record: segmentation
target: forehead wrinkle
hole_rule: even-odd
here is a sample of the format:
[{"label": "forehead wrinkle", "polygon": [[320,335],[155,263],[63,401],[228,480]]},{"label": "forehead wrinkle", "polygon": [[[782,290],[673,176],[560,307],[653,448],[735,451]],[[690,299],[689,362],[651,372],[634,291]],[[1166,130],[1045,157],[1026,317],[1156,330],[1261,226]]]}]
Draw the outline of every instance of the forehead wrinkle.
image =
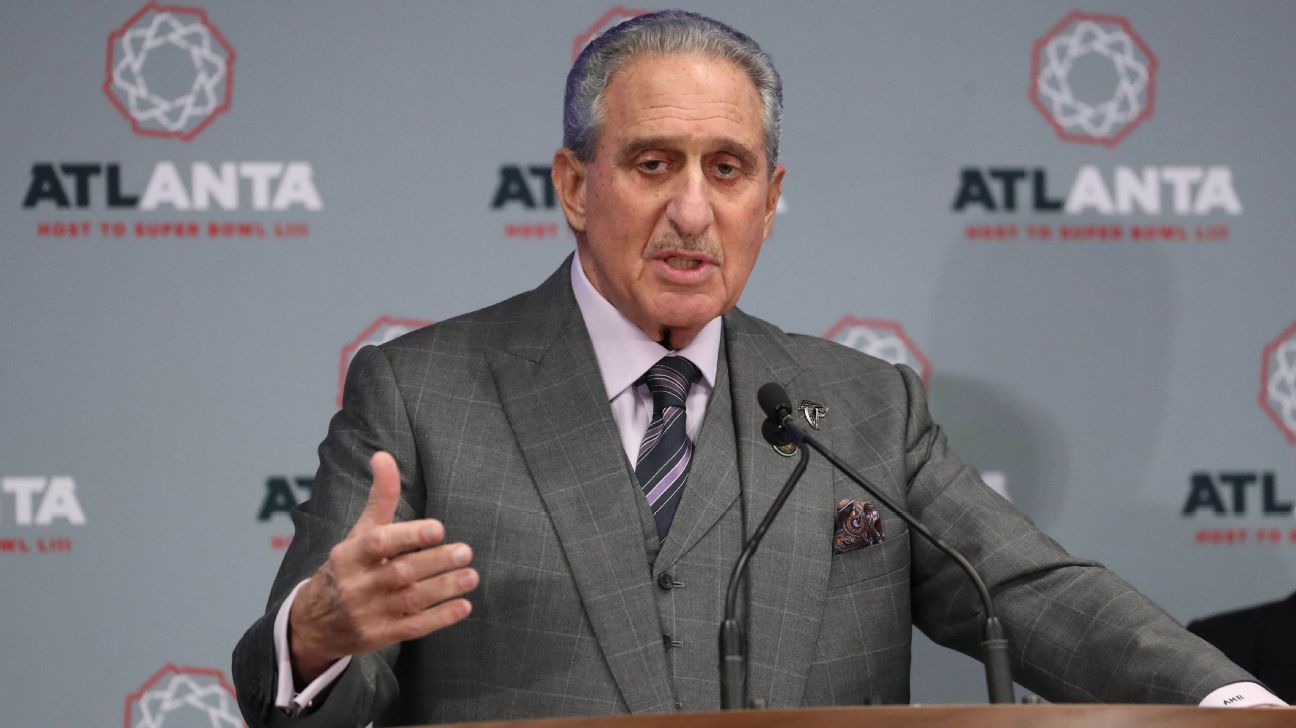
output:
[{"label": "forehead wrinkle", "polygon": [[[719,107],[727,113],[740,118],[745,116],[742,103],[737,102],[733,99],[716,98],[716,94],[706,91],[700,91],[695,93],[667,92],[644,93],[641,98],[630,98],[631,106],[638,102],[642,110],[671,109],[685,113]],[[759,109],[759,99],[752,98],[755,107]],[[668,101],[658,101],[664,97]]]},{"label": "forehead wrinkle", "polygon": [[655,121],[676,119],[701,122],[716,121],[730,122],[742,126],[745,121],[741,114],[719,113],[712,113],[692,115],[681,114],[670,108],[662,108],[650,111],[628,122],[627,126],[634,126]]},{"label": "forehead wrinkle", "polygon": [[647,104],[635,109],[625,109],[618,115],[627,128],[660,121],[712,122],[713,121],[726,122],[739,127],[747,127],[751,122],[751,117],[741,106],[725,100],[713,100],[697,105],[683,105],[672,103]]},{"label": "forehead wrinkle", "polygon": [[[745,149],[764,140],[758,132],[749,128],[749,120],[738,110],[732,107],[716,110],[697,110],[695,114],[680,114],[680,110],[691,112],[696,110],[672,105],[664,105],[644,110],[631,118],[623,119],[614,136],[633,144],[636,138],[650,139],[680,147],[690,140],[701,140],[704,146],[740,147]],[[689,127],[676,131],[669,126],[658,126],[661,121],[677,121],[710,124],[710,129],[693,129]],[[640,131],[646,127],[646,133]]]}]

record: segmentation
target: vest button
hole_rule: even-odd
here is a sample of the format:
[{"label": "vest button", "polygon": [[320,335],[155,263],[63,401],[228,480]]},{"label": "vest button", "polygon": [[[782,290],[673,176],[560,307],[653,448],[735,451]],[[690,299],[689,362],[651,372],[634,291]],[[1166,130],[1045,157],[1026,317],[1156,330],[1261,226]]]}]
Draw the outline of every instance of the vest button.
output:
[{"label": "vest button", "polygon": [[667,572],[661,572],[657,579],[657,584],[662,591],[670,591],[675,585],[673,577]]}]

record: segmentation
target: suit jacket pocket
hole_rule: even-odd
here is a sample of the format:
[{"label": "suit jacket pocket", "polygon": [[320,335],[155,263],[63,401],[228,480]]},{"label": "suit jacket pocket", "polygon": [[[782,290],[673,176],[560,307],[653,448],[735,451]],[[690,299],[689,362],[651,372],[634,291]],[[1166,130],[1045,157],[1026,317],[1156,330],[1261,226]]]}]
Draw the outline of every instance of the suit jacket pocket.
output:
[{"label": "suit jacket pocket", "polygon": [[907,528],[901,532],[889,535],[883,542],[832,556],[831,561],[828,588],[832,590],[885,575],[908,567],[910,562],[909,535]]}]

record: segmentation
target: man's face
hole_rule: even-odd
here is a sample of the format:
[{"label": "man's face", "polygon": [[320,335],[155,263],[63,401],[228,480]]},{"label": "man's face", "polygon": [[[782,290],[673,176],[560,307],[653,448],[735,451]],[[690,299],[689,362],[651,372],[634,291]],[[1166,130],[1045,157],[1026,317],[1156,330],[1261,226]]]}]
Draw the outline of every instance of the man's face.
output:
[{"label": "man's face", "polygon": [[603,95],[603,118],[594,160],[583,165],[566,149],[555,156],[555,182],[569,221],[575,229],[586,275],[597,290],[650,337],[660,340],[667,332],[675,349],[686,345],[705,323],[735,306],[772,224],[784,170],[780,166],[771,177],[767,168],[760,102],[754,85],[742,70],[729,62],[693,55],[660,55],[633,59],[615,73]]}]

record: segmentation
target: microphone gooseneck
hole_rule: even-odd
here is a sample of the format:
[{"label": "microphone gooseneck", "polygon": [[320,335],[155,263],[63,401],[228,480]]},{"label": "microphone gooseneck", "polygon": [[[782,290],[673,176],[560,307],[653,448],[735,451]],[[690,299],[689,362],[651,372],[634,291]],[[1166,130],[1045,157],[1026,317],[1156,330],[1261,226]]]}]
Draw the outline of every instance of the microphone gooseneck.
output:
[{"label": "microphone gooseneck", "polygon": [[986,615],[983,632],[982,657],[985,667],[989,702],[1011,704],[1015,702],[1008,644],[991,596],[984,582],[966,558],[935,535],[927,527],[874,486],[810,435],[799,429],[793,422],[790,401],[784,388],[776,382],[769,382],[758,389],[758,401],[763,411],[777,423],[777,430],[765,436],[781,438],[783,442],[804,443],[817,451],[835,467],[909,525],[914,530],[948,556],[966,573],[978,592]]},{"label": "microphone gooseneck", "polygon": [[[743,627],[736,614],[738,591],[751,559],[775,518],[782,508],[807,467],[809,451],[801,447],[801,454],[795,467],[768,511],[746,543],[731,572],[724,604],[724,615],[719,634],[721,705],[722,710],[747,708],[746,687],[747,668]],[[767,420],[761,432],[771,444],[781,444],[772,439],[782,431],[773,419]],[[785,408],[790,414],[790,405]],[[767,385],[760,390],[765,391]]]}]

